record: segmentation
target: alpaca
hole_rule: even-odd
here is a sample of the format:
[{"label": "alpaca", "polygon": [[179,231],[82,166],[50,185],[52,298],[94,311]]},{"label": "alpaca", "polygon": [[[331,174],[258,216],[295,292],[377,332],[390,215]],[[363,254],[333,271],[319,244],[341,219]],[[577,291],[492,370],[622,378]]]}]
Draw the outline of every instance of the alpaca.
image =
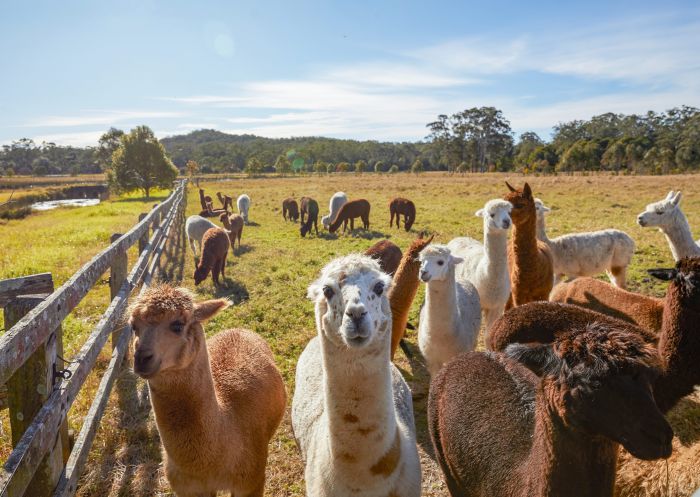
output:
[{"label": "alpaca", "polygon": [[302,222],[300,229],[300,235],[303,237],[312,230],[312,225],[315,229],[316,234],[318,237],[318,229],[317,224],[319,209],[317,201],[308,197],[302,197],[301,204],[302,220],[305,212],[307,216],[306,222]]},{"label": "alpaca", "polygon": [[233,210],[232,203],[232,197],[231,197],[227,195],[222,195],[221,192],[216,192],[217,197],[222,204],[222,209],[223,209],[227,212],[229,211],[229,207],[232,211]]},{"label": "alpaca", "polygon": [[647,460],[669,457],[673,431],[654,402],[649,379],[657,372],[658,354],[635,333],[596,323],[585,327],[571,326],[557,336],[553,344],[511,344],[504,354],[472,352],[462,354],[447,364],[431,381],[428,408],[428,425],[436,456],[452,496],[525,497],[564,496],[571,497],[612,497],[619,443],[636,457]]},{"label": "alpaca", "polygon": [[390,356],[393,361],[397,349],[401,343],[407,327],[409,313],[419,286],[419,273],[421,264],[418,257],[421,251],[432,242],[433,236],[424,240],[421,233],[417,239],[413,241],[404,254],[393,278],[393,282],[388,294],[392,315],[392,334],[390,352]]},{"label": "alpaca", "polygon": [[393,224],[394,219],[396,216],[396,227],[400,229],[400,216],[404,215],[404,227],[405,231],[409,231],[415,220],[416,212],[415,204],[410,200],[396,196],[389,204],[390,216],[390,228]]},{"label": "alpaca", "polygon": [[348,201],[347,195],[343,192],[336,192],[331,198],[329,202],[329,214],[322,217],[322,223],[327,230],[331,223],[335,218],[341,206]]},{"label": "alpaca", "polygon": [[664,299],[657,298],[627,291],[613,286],[605,282],[593,278],[585,277],[566,282],[561,282],[554,287],[550,295],[550,301],[574,304],[612,316],[656,332],[661,331],[664,308]]},{"label": "alpaca", "polygon": [[237,199],[237,207],[240,215],[243,217],[245,224],[248,224],[248,220],[249,210],[251,202],[250,197],[246,194],[241,194]]},{"label": "alpaca", "polygon": [[564,235],[550,240],[547,236],[545,225],[545,214],[551,210],[541,200],[536,198],[535,203],[537,215],[537,238],[549,247],[553,259],[554,285],[564,277],[593,276],[606,271],[611,283],[620,288],[626,288],[626,273],[635,249],[635,244],[630,236],[619,230],[611,229],[582,233]]},{"label": "alpaca", "polygon": [[481,309],[478,291],[469,281],[455,281],[455,265],[461,263],[462,259],[451,254],[449,248],[445,245],[434,244],[427,247],[420,253],[420,278],[426,285],[425,302],[421,309],[418,336],[419,347],[424,357],[431,376],[435,375],[443,365],[459,353],[474,350],[481,323]]},{"label": "alpaca", "polygon": [[524,184],[523,190],[517,190],[505,182],[510,191],[504,198],[513,205],[512,215],[513,225],[513,236],[508,248],[508,262],[510,270],[511,294],[506,308],[522,305],[526,303],[539,300],[547,301],[553,285],[553,264],[551,252],[548,246],[536,238],[536,209],[531,189],[528,183]]},{"label": "alpaca", "polygon": [[244,223],[242,216],[235,214],[228,215],[226,214],[221,214],[220,220],[227,231],[229,237],[232,253],[235,253],[235,241],[238,240],[239,250],[241,246],[241,240]]},{"label": "alpaca", "polygon": [[638,224],[643,227],[657,227],[666,237],[675,261],[679,261],[682,257],[700,256],[700,240],[696,243],[692,237],[688,221],[686,217],[680,208],[681,191],[670,191],[664,200],[646,205],[646,210],[637,217]]},{"label": "alpaca", "polygon": [[469,281],[478,289],[485,325],[487,331],[495,320],[502,315],[510,294],[510,278],[507,262],[508,231],[512,224],[510,213],[513,205],[508,202],[497,198],[487,202],[483,208],[477,211],[475,215],[483,218],[483,245],[478,241],[468,237],[461,237],[451,240],[447,245],[452,254],[465,260],[455,268],[457,280],[461,282]]},{"label": "alpaca", "polygon": [[217,226],[207,219],[197,215],[192,215],[187,218],[185,227],[189,243],[193,253],[196,257],[197,251],[195,248],[195,241],[199,244],[201,252],[202,238],[205,232],[211,228],[215,228]]},{"label": "alpaca", "polygon": [[228,212],[224,209],[213,209],[211,200],[205,203],[205,209],[199,212],[199,217],[217,217]]},{"label": "alpaca", "polygon": [[208,209],[208,208],[207,204],[211,204],[212,200],[211,196],[205,196],[204,191],[204,190],[200,188],[199,191],[199,196],[201,208],[204,211]]},{"label": "alpaca", "polygon": [[298,204],[294,198],[289,197],[284,200],[282,205],[283,217],[285,221],[288,220],[295,222],[299,220],[299,208]]},{"label": "alpaca", "polygon": [[370,224],[369,220],[370,208],[370,203],[364,199],[358,199],[347,202],[341,206],[336,216],[328,229],[330,233],[334,233],[343,223],[343,233],[346,229],[349,220],[351,232],[354,229],[354,218],[360,217],[362,220],[364,229],[368,231]]},{"label": "alpaca", "polygon": [[194,273],[194,281],[196,286],[206,279],[210,271],[215,285],[219,286],[219,275],[224,278],[225,264],[230,243],[228,234],[223,228],[215,227],[206,231],[202,238],[200,259]]},{"label": "alpaca", "polygon": [[255,333],[242,329],[230,329],[219,333],[207,341],[204,334],[203,323],[231,304],[225,298],[194,303],[191,293],[183,288],[162,285],[146,289],[130,307],[130,322],[135,334],[134,371],[147,381],[158,430],[162,442],[165,474],[174,492],[180,497],[213,495],[220,489],[237,496],[263,497],[269,443],[284,416],[286,401],[284,382],[267,343]]},{"label": "alpaca", "polygon": [[410,390],[402,375],[389,359],[391,312],[386,290],[391,283],[390,277],[382,272],[377,262],[368,256],[353,254],[332,261],[324,267],[319,278],[309,286],[308,295],[315,304],[317,335],[309,343],[299,358],[296,371],[296,388],[292,404],[292,427],[305,464],[306,495],[317,497],[384,497],[389,496],[416,497],[420,496],[421,476]]},{"label": "alpaca", "polygon": [[363,254],[375,258],[383,271],[393,277],[400,264],[402,257],[402,250],[395,244],[388,240],[381,240],[366,250]]}]

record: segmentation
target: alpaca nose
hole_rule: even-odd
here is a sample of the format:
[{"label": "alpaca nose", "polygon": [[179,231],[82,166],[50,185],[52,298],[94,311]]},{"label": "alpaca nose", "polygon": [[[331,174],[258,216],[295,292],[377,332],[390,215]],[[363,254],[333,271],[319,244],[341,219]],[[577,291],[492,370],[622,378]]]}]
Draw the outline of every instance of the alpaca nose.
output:
[{"label": "alpaca nose", "polygon": [[503,220],[502,225],[503,225],[503,229],[507,229],[510,228],[511,222],[509,219],[505,219],[507,220]]},{"label": "alpaca nose", "polygon": [[427,270],[421,270],[420,275],[420,279],[424,282],[428,282],[430,279],[430,275]]},{"label": "alpaca nose", "polygon": [[143,371],[147,370],[152,363],[154,358],[154,355],[152,351],[137,350],[134,355],[134,360],[137,370]]},{"label": "alpaca nose", "polygon": [[363,319],[367,313],[364,308],[364,306],[360,306],[346,310],[346,315],[351,319],[356,329],[359,328]]},{"label": "alpaca nose", "polygon": [[645,223],[643,218],[640,214],[637,219],[638,224],[643,227],[645,226]]}]

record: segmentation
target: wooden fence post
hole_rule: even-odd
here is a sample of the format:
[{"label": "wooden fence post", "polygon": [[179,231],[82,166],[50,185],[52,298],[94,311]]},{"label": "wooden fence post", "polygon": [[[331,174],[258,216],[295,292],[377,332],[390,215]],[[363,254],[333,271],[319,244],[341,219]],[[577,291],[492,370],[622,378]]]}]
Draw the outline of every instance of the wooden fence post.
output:
[{"label": "wooden fence post", "polygon": [[[144,234],[139,240],[138,244],[138,248],[139,254],[142,253],[148,243],[148,242],[150,235],[150,230],[147,229]],[[141,213],[138,219],[140,223],[148,214],[146,213]]]},{"label": "wooden fence post", "polygon": [[[115,298],[127,277],[128,267],[128,258],[127,253],[125,250],[115,254],[110,270],[109,285],[110,283],[110,301]],[[118,341],[122,329],[121,325],[112,332],[112,346],[115,347]],[[110,238],[110,242],[113,243],[123,235],[115,232]]]},{"label": "wooden fence post", "polygon": [[[8,381],[8,399],[13,447],[18,443],[22,435],[53,390],[54,378],[54,365],[60,368],[57,357],[61,353],[57,350],[62,343],[60,338],[61,330],[60,328],[49,336],[44,346],[40,347]],[[53,449],[49,451],[40,464],[24,495],[35,497],[51,496],[59,479],[64,463],[63,443],[67,438],[67,424],[64,423],[60,432],[56,434],[56,440]],[[5,328],[9,329],[32,309],[41,303],[47,296],[46,294],[18,296],[4,307]]]}]

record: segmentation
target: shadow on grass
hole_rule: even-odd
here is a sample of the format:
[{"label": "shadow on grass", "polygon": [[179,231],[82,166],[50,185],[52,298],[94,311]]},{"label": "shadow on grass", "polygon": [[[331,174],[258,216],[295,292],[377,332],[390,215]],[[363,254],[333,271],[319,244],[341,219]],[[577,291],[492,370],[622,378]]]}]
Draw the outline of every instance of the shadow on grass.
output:
[{"label": "shadow on grass", "polygon": [[237,246],[233,253],[234,256],[240,256],[253,251],[256,249],[252,246],[248,244],[244,244],[246,245],[241,245]]},{"label": "shadow on grass", "polygon": [[228,298],[235,306],[249,299],[249,293],[245,285],[230,278],[227,277],[223,279],[223,284],[215,288],[214,295],[217,298]]},{"label": "shadow on grass", "polygon": [[261,225],[253,221],[249,221],[249,222],[245,224],[245,226],[254,227],[258,227]]}]

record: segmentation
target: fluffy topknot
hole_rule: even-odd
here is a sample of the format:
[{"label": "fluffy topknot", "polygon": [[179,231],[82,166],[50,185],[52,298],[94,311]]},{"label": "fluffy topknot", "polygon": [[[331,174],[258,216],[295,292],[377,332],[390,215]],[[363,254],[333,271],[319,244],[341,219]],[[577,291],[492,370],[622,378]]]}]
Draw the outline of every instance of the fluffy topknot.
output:
[{"label": "fluffy topknot", "polygon": [[128,312],[131,317],[135,317],[149,321],[155,321],[165,316],[180,312],[191,313],[194,308],[194,301],[192,293],[187,289],[180,287],[175,287],[168,284],[159,284],[146,289],[131,305]]}]

